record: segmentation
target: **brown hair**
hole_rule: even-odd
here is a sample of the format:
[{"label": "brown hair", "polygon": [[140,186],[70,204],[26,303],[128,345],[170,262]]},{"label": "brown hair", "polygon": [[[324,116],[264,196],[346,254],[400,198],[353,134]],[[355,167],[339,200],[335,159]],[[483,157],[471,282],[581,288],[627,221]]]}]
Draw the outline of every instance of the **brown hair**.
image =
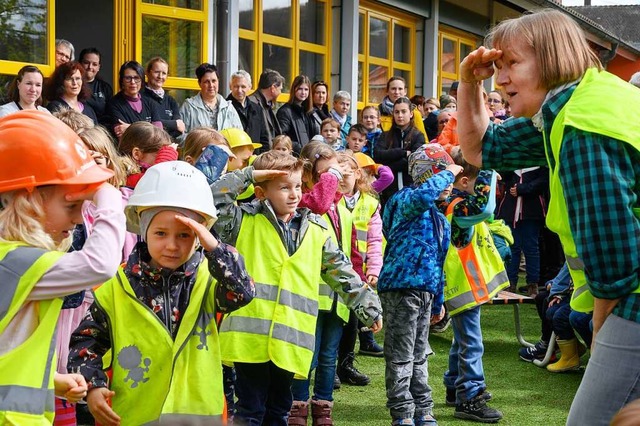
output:
[{"label": "brown hair", "polygon": [[[41,71],[35,66],[30,65],[26,65],[19,70],[17,75],[11,83],[8,90],[8,95],[11,100],[18,104],[20,100],[20,96],[19,92],[18,85],[23,79],[25,74],[30,73],[36,73],[40,74],[43,79],[43,85],[44,83],[44,77]],[[42,105],[42,95],[35,102],[36,107]]]},{"label": "brown hair", "polygon": [[169,65],[166,60],[161,57],[157,56],[149,60],[148,62],[145,70],[147,74],[151,72],[153,65],[158,62],[162,63],[169,67]]},{"label": "brown hair", "polygon": [[301,85],[306,84],[309,88],[309,95],[302,103],[302,108],[305,113],[311,112],[313,106],[312,101],[311,83],[309,79],[306,75],[299,75],[295,77],[292,83],[289,95],[289,99],[286,103],[292,104],[296,101],[295,93]]},{"label": "brown hair", "polygon": [[107,167],[114,172],[114,176],[108,182],[116,187],[125,186],[127,174],[126,174],[127,166],[120,155],[116,152],[114,141],[109,133],[101,126],[94,126],[96,127],[82,129],[79,133],[80,138],[82,139],[90,150],[98,152],[104,156],[107,163]]},{"label": "brown hair", "polygon": [[53,113],[54,116],[63,122],[73,130],[77,133],[85,129],[89,129],[95,127],[94,121],[82,113],[74,109],[68,108],[70,109],[61,109]]},{"label": "brown hair", "polygon": [[399,76],[392,76],[388,81],[386,87],[387,92],[389,91],[390,85],[393,81],[401,81],[406,89],[406,81],[403,77]]},{"label": "brown hair", "polygon": [[281,144],[285,146],[289,151],[293,151],[292,141],[290,137],[286,135],[278,135],[273,139],[272,144],[272,148],[273,150],[276,146]]},{"label": "brown hair", "polygon": [[[275,151],[268,151],[258,155],[253,164],[254,170],[275,170],[286,171],[290,173],[298,172],[303,170],[303,160],[281,152]],[[259,186],[259,183],[255,184]]]},{"label": "brown hair", "polygon": [[463,171],[457,175],[454,182],[458,182],[462,177],[466,177],[470,179],[474,179],[478,176],[481,169],[476,166],[470,164],[465,160],[463,156],[462,151],[459,146],[457,146],[452,148],[450,154],[455,164],[463,167]]},{"label": "brown hair", "polygon": [[46,96],[49,101],[54,100],[62,97],[65,92],[64,84],[66,79],[71,77],[76,71],[80,73],[80,75],[83,80],[81,84],[81,90],[76,99],[81,102],[91,97],[91,93],[88,87],[84,81],[85,71],[84,67],[79,62],[73,61],[69,61],[58,66],[49,78],[48,84],[46,86]]},{"label": "brown hair", "polygon": [[183,160],[190,156],[194,162],[198,160],[204,149],[213,142],[214,145],[224,145],[231,149],[229,143],[221,134],[211,127],[199,127],[189,132],[185,139],[181,157]]},{"label": "brown hair", "polygon": [[589,46],[582,30],[574,20],[562,12],[549,9],[545,9],[534,13],[524,15],[516,19],[510,19],[501,22],[490,31],[486,38],[485,43],[494,48],[507,50],[514,42],[521,41],[532,48],[540,70],[539,83],[543,88],[549,90],[580,78],[588,68],[595,67],[599,70],[603,68],[596,54]]},{"label": "brown hair", "polygon": [[321,131],[325,126],[330,125],[334,127],[339,131],[340,131],[341,127],[340,123],[336,120],[333,118],[325,118],[321,123],[321,127],[320,125]]},{"label": "brown hair", "polygon": [[371,185],[371,181],[365,173],[361,169],[358,164],[357,159],[353,155],[353,151],[347,149],[344,152],[338,153],[338,161],[340,164],[347,163],[355,174],[356,170],[360,170],[360,177],[356,180],[354,189],[362,194],[368,194],[377,197],[377,193],[373,190]]},{"label": "brown hair", "polygon": [[130,160],[126,161],[128,174],[134,174],[140,172],[138,164],[133,158],[132,153],[134,148],[138,148],[144,153],[151,153],[158,152],[162,146],[169,145],[172,143],[170,136],[162,129],[146,121],[139,121],[130,125],[123,134],[118,145],[118,149],[121,154]]},{"label": "brown hair", "polygon": [[417,106],[421,106],[425,103],[426,99],[424,96],[420,95],[414,95],[414,96],[410,98],[411,102],[415,105]]},{"label": "brown hair", "polygon": [[300,158],[304,159],[304,174],[314,185],[319,179],[316,167],[317,161],[321,159],[329,160],[337,157],[337,153],[328,145],[323,142],[313,141],[305,145],[300,152]]}]

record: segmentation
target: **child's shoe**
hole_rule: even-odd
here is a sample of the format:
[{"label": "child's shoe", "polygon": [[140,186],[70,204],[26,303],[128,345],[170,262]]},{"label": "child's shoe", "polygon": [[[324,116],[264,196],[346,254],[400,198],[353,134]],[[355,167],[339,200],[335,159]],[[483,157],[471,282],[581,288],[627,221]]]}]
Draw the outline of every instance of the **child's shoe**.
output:
[{"label": "child's shoe", "polygon": [[[446,388],[446,399],[445,404],[446,406],[455,407],[456,405],[456,389],[454,388]],[[486,402],[492,400],[492,394],[484,389],[477,395],[482,395],[482,396]]]},{"label": "child's shoe", "polygon": [[333,402],[324,400],[311,400],[312,414],[312,426],[333,426],[332,413]]},{"label": "child's shoe", "polygon": [[[548,343],[542,340],[541,340],[535,344],[534,347],[524,347],[519,350],[519,357],[524,361],[528,362],[532,362],[535,360],[543,360],[546,354],[548,346]],[[556,358],[554,353],[551,358],[551,362],[555,361]]]},{"label": "child's shoe", "polygon": [[359,335],[360,345],[359,354],[368,356],[379,357],[384,357],[383,347],[378,344],[375,340],[372,331],[367,331],[365,332],[360,332]]},{"label": "child's shoe", "polygon": [[426,414],[415,418],[414,421],[415,426],[438,426],[438,424],[435,418],[430,414]]},{"label": "child's shoe", "polygon": [[580,357],[578,347],[578,340],[575,338],[568,340],[562,340],[558,339],[557,342],[561,352],[561,357],[559,361],[553,364],[547,365],[547,370],[555,373],[578,370],[580,366]]},{"label": "child's shoe", "polygon": [[355,355],[351,352],[349,353],[338,367],[337,369],[337,373],[341,383],[344,383],[357,386],[367,386],[370,382],[370,378],[366,375],[357,370],[354,364]]},{"label": "child's shoe", "polygon": [[497,423],[503,416],[501,412],[495,409],[488,407],[486,401],[483,396],[480,394],[473,398],[457,405],[454,413],[454,417],[467,420],[485,423]]},{"label": "child's shoe", "polygon": [[307,423],[309,404],[307,401],[293,401],[287,424],[291,426],[307,426]]},{"label": "child's shoe", "polygon": [[443,318],[438,322],[434,324],[430,327],[430,331],[437,334],[442,333],[447,330],[451,322],[451,319],[448,312],[445,312],[445,314]]},{"label": "child's shoe", "polygon": [[392,426],[415,426],[414,420],[410,418],[399,418],[397,419],[393,419],[392,424]]}]

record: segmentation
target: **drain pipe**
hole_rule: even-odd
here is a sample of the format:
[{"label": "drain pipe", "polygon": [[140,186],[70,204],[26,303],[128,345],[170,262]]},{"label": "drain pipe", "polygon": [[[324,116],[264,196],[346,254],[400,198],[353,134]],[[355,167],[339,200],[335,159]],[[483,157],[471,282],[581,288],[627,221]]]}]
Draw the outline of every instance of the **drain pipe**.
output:
[{"label": "drain pipe", "polygon": [[216,19],[216,45],[217,49],[216,60],[216,65],[218,69],[219,85],[219,89],[228,88],[229,69],[229,44],[226,38],[229,33],[229,0],[218,0]]}]

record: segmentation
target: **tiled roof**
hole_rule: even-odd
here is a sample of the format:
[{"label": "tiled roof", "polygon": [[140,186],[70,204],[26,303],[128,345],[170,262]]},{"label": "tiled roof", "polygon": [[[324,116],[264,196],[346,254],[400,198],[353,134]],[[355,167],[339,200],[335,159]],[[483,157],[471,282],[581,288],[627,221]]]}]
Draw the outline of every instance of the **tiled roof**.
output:
[{"label": "tiled roof", "polygon": [[567,9],[578,13],[598,24],[609,32],[613,33],[622,40],[636,49],[640,51],[640,5],[615,5],[610,6],[583,6],[567,7]]}]

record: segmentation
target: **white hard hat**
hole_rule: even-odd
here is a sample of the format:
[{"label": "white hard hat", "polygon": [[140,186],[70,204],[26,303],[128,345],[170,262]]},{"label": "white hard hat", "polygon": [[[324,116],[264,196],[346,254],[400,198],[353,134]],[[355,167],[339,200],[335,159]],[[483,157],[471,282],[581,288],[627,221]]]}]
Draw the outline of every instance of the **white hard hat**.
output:
[{"label": "white hard hat", "polygon": [[157,164],[148,169],[138,183],[125,208],[125,212],[127,220],[127,230],[135,234],[140,234],[140,213],[147,208],[161,206],[182,208],[194,211],[202,215],[206,220],[206,227],[211,228],[217,218],[217,211],[214,204],[212,192],[205,176],[202,172],[184,161],[170,161]]}]

